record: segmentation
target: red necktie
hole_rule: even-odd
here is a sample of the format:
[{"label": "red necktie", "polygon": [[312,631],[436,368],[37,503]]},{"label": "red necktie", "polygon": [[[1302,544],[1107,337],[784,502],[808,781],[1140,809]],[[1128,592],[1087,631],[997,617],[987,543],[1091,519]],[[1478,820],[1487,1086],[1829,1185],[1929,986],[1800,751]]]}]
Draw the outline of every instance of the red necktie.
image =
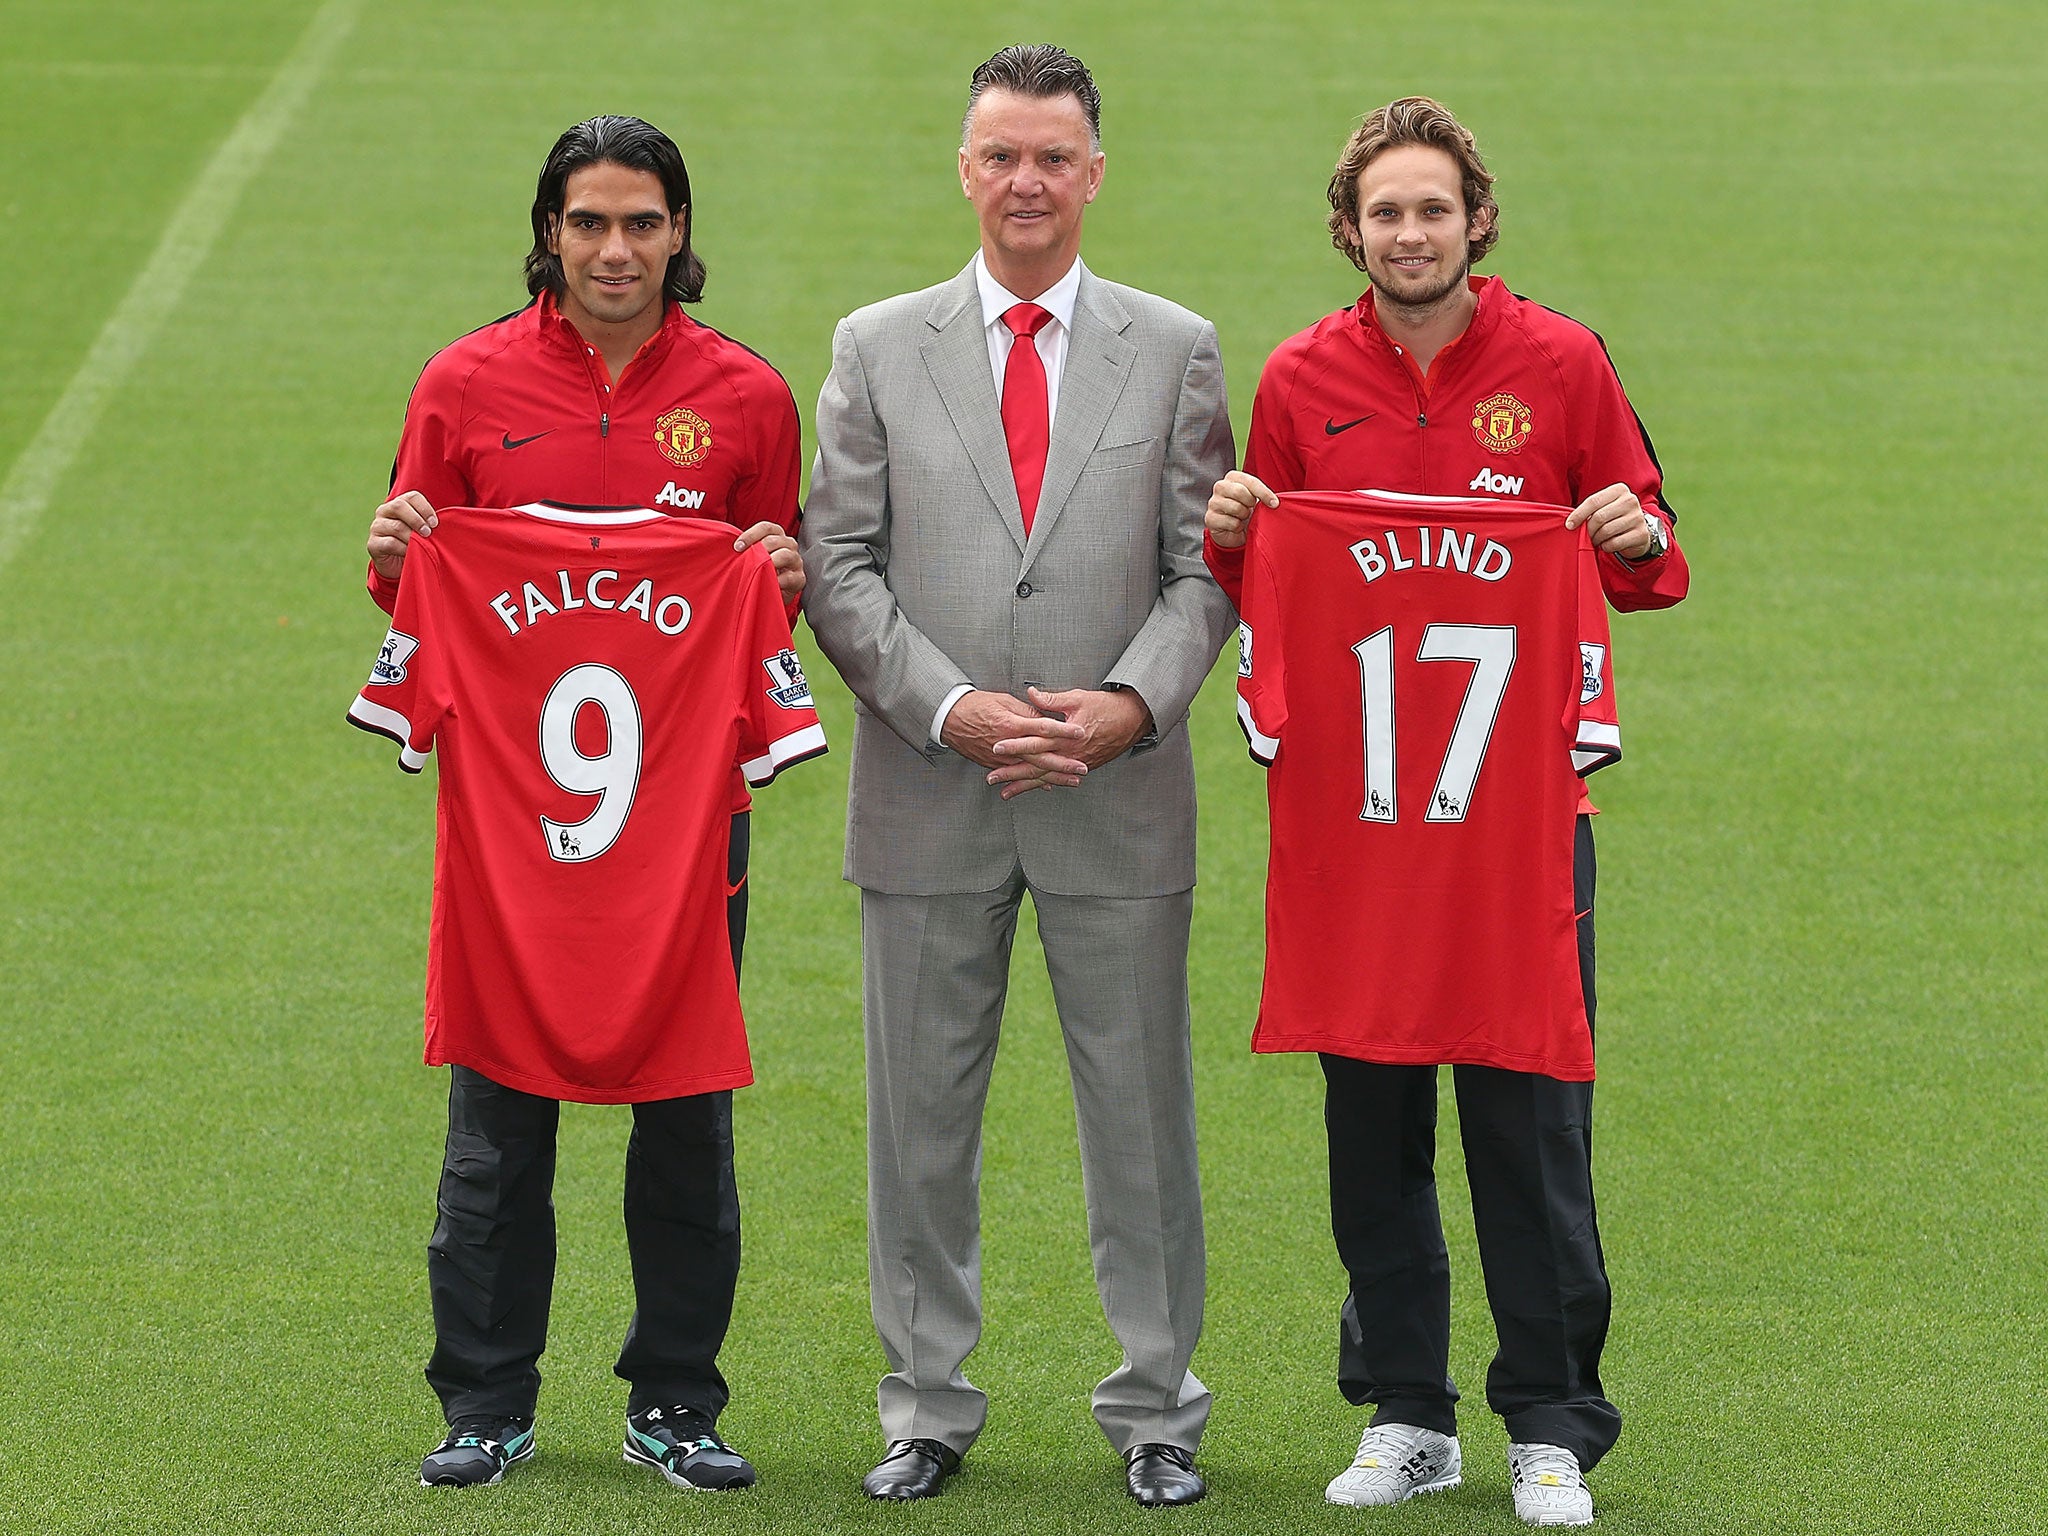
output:
[{"label": "red necktie", "polygon": [[1014,336],[1004,373],[1001,412],[1025,533],[1030,534],[1039,498],[1049,443],[1048,385],[1043,363],[1034,341],[1035,335],[1054,317],[1038,304],[1024,302],[1011,307],[1000,318]]}]

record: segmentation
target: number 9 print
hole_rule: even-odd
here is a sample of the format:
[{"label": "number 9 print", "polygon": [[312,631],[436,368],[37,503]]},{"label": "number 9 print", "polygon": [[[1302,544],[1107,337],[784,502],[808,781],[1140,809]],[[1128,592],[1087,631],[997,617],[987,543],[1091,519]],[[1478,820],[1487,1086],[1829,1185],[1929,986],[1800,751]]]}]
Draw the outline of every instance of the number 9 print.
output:
[{"label": "number 9 print", "polygon": [[[543,815],[540,820],[550,857],[560,862],[579,863],[599,858],[619,839],[633,804],[642,759],[643,733],[637,701],[625,677],[607,666],[588,662],[568,669],[549,690],[539,716],[539,742],[542,764],[556,784],[572,794],[600,796],[596,805],[582,821],[561,824]],[[605,716],[606,751],[587,757],[575,744],[575,720],[585,703],[595,703]]]}]

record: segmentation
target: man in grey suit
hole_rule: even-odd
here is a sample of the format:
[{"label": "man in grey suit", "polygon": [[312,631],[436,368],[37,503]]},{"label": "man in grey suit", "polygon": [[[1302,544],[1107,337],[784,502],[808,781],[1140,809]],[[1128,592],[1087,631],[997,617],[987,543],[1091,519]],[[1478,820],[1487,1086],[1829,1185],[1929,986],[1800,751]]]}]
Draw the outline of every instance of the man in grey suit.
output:
[{"label": "man in grey suit", "polygon": [[978,1184],[981,1124],[1019,906],[1031,892],[1072,1071],[1094,1266],[1103,1307],[1124,1359],[1094,1390],[1093,1409],[1142,1504],[1189,1504],[1207,1491],[1192,1462],[1211,1398],[1189,1368],[1203,1309],[1204,1255],[1192,1096],[1186,962],[1194,877],[1195,797],[1185,714],[1233,622],[1200,557],[1203,506],[1234,454],[1216,338],[1207,321],[1162,299],[1098,279],[1079,262],[1082,215],[1102,183],[1098,93],[1084,65],[1059,48],[1007,47],[974,72],[959,158],[960,183],[980,218],[981,252],[951,281],[862,309],[838,325],[803,536],[810,626],[858,700],[844,875],[862,888],[872,1307],[889,1366],[877,1394],[888,1454],[863,1482],[871,1497],[909,1500],[935,1494],[984,1426],[988,1402],[961,1369],[981,1333]]}]

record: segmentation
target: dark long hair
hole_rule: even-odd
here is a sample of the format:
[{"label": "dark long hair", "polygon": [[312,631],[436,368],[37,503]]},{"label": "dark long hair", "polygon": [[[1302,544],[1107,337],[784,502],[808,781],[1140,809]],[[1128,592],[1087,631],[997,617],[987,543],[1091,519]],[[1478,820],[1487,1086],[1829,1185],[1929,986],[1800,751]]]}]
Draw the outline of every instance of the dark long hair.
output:
[{"label": "dark long hair", "polygon": [[549,250],[549,236],[564,212],[567,181],[574,172],[592,165],[609,163],[654,174],[661,181],[669,213],[682,224],[682,247],[669,261],[664,282],[665,297],[689,304],[701,300],[707,269],[692,249],[690,179],[680,150],[668,136],[639,118],[606,114],[575,125],[559,136],[540,171],[532,213],[534,244],[524,263],[527,289],[534,296],[546,290],[560,296],[565,280],[559,257]]}]

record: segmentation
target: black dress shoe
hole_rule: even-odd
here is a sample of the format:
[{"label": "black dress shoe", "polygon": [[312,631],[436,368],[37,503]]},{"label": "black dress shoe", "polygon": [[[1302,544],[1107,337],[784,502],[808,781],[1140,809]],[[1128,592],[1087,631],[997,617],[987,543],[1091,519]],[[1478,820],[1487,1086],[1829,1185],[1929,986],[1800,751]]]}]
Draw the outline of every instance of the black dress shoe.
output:
[{"label": "black dress shoe", "polygon": [[863,1491],[872,1499],[907,1501],[931,1497],[939,1492],[943,1480],[960,1466],[960,1454],[934,1439],[917,1438],[891,1442],[884,1458],[862,1481]]},{"label": "black dress shoe", "polygon": [[1203,1498],[1207,1491],[1206,1482],[1194,1469],[1192,1452],[1179,1446],[1161,1443],[1135,1445],[1126,1453],[1128,1493],[1144,1507],[1159,1507],[1191,1504]]}]

